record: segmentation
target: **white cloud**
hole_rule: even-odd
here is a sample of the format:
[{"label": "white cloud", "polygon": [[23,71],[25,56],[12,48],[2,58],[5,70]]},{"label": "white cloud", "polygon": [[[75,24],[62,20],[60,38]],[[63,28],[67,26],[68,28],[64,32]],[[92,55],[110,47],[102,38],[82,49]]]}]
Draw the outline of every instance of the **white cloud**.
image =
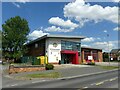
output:
[{"label": "white cloud", "polygon": [[14,2],[11,3],[16,6],[18,8],[20,8],[20,5]]},{"label": "white cloud", "polygon": [[96,47],[97,48],[103,49],[104,51],[108,51],[113,48],[113,44],[111,43],[110,42],[108,47],[108,42],[95,42],[92,46]]},{"label": "white cloud", "polygon": [[87,38],[86,38],[81,41],[83,42],[91,42],[95,41],[95,38],[91,37]]},{"label": "white cloud", "polygon": [[15,0],[18,2],[25,3],[31,1],[29,0]]},{"label": "white cloud", "polygon": [[98,38],[95,39],[100,40],[102,39],[98,37]]},{"label": "white cloud", "polygon": [[45,28],[45,31],[52,32],[70,32],[74,30],[72,29],[66,29],[54,26],[50,26],[52,27]]},{"label": "white cloud", "polygon": [[106,33],[107,33],[107,30],[102,31]]},{"label": "white cloud", "polygon": [[53,17],[49,19],[49,23],[55,25],[60,26],[66,28],[74,29],[78,27],[78,25],[72,22],[70,21],[72,20],[67,20],[65,21],[62,19],[58,17]]},{"label": "white cloud", "polygon": [[80,46],[85,47],[90,47],[90,46],[86,44],[83,44]]},{"label": "white cloud", "polygon": [[120,48],[120,47],[118,47],[120,43],[120,41],[116,40],[112,41],[99,41],[99,38],[90,37],[90,38],[85,39],[87,40],[83,39],[84,40],[86,41],[82,41],[82,46],[87,47],[95,48],[102,49],[104,53],[104,51],[106,51],[108,51],[106,52],[113,50],[111,49],[115,49]]},{"label": "white cloud", "polygon": [[69,18],[74,19],[79,22],[82,27],[85,23],[85,22],[94,21],[95,23],[105,20],[110,21],[114,23],[118,23],[118,7],[114,6],[115,7],[106,6],[108,7],[103,7],[99,5],[91,5],[88,3],[86,4],[84,0],[76,0],[75,2],[67,3],[69,4],[65,5],[64,10],[64,16]]},{"label": "white cloud", "polygon": [[[91,46],[91,47],[103,49],[101,50],[105,51],[112,51],[110,50],[118,48],[118,41],[111,41],[107,42],[94,42]],[[120,43],[120,42],[119,41],[119,43]]]},{"label": "white cloud", "polygon": [[111,0],[114,2],[119,2],[120,0]]},{"label": "white cloud", "polygon": [[120,28],[118,27],[117,27],[112,30],[116,31],[120,31]]},{"label": "white cloud", "polygon": [[[20,4],[19,6],[18,2],[25,4],[25,3],[31,1],[29,0],[14,0],[16,1],[11,3],[14,5],[18,8],[20,8]],[[16,4],[16,2],[17,2],[17,3]]]},{"label": "white cloud", "polygon": [[28,35],[29,40],[33,40],[38,38],[44,35],[48,34],[50,33],[45,33],[41,30],[34,30],[33,32]]}]

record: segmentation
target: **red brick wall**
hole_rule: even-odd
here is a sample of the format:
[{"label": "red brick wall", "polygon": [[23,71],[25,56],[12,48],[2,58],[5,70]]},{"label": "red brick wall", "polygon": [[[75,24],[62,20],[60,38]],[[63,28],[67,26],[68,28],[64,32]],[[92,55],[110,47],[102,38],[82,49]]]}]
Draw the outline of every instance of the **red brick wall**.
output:
[{"label": "red brick wall", "polygon": [[103,62],[103,55],[101,51],[98,51],[98,56],[99,62]]},{"label": "red brick wall", "polygon": [[81,57],[82,61],[81,59],[82,62],[84,60],[84,56],[85,52],[83,51],[88,50],[90,50],[91,53],[92,51],[95,50],[97,51],[98,59],[99,62],[103,62],[102,50],[97,49],[99,50],[95,49],[83,48],[81,50],[81,55],[82,53]]},{"label": "red brick wall", "polygon": [[14,67],[9,69],[9,74],[11,74],[23,72],[27,72],[36,71],[40,71],[45,70],[45,67],[33,67],[21,68],[16,68]]},{"label": "red brick wall", "polygon": [[84,58],[84,50],[82,50],[81,53],[81,62],[83,62]]}]

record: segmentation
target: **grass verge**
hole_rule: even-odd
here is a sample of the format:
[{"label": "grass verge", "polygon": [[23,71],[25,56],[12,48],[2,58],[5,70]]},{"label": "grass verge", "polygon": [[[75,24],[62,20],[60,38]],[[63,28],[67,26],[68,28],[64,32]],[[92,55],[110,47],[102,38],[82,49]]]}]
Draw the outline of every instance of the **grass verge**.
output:
[{"label": "grass verge", "polygon": [[[30,79],[37,78],[57,78],[61,77],[60,73],[58,72],[52,72],[48,73],[43,73],[31,74],[29,74],[21,77],[22,78],[26,79],[25,78],[29,79],[32,78]],[[18,78],[20,79],[20,77]]]},{"label": "grass verge", "polygon": [[116,66],[98,66],[101,67],[103,69],[111,70],[114,69],[118,69],[120,67]]}]

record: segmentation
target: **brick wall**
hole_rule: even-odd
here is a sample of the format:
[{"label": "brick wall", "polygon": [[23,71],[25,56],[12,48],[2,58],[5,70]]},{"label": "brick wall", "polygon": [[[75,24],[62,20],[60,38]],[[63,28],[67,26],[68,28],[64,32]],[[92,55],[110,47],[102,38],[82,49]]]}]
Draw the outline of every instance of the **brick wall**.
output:
[{"label": "brick wall", "polygon": [[11,74],[23,72],[27,72],[36,71],[40,71],[45,70],[45,67],[22,67],[18,68],[17,66],[17,68],[13,66],[12,65],[9,69],[9,74]]},{"label": "brick wall", "polygon": [[99,62],[103,62],[103,55],[101,51],[98,51],[98,56]]},{"label": "brick wall", "polygon": [[103,59],[102,50],[89,48],[82,48],[81,53],[82,54],[81,57],[82,60],[80,61],[83,61],[85,57],[85,50],[88,50],[92,53],[89,54],[93,55],[93,51],[96,51],[97,54],[96,54],[98,58],[97,58],[99,62],[103,62]]}]

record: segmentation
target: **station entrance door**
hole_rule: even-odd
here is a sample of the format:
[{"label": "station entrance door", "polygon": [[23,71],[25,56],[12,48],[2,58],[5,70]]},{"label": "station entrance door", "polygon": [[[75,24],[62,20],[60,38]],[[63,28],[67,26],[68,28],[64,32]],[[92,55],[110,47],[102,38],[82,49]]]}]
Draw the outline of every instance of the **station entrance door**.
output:
[{"label": "station entrance door", "polygon": [[78,60],[78,51],[64,50],[62,50],[61,53],[61,64],[78,64],[79,63]]}]

